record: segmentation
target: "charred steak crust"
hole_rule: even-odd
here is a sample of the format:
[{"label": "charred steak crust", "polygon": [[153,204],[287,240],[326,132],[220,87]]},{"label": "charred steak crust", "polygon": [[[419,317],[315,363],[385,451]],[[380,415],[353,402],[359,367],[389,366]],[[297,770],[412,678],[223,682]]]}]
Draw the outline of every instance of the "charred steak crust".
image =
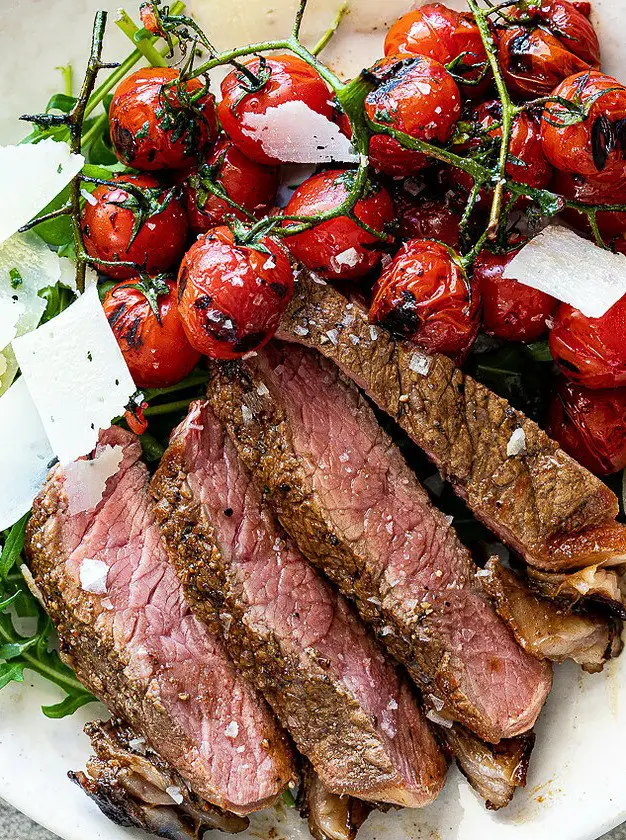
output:
[{"label": "charred steak crust", "polygon": [[[568,456],[535,424],[501,398],[458,369],[446,356],[426,357],[411,343],[394,340],[386,331],[369,325],[365,308],[349,301],[329,286],[317,284],[305,270],[300,272],[297,290],[282,321],[276,337],[312,348],[335,362],[384,411],[392,417],[425,452],[481,521],[532,564],[545,569],[578,568],[600,562],[622,562],[626,554],[626,529],[614,522],[619,504],[613,493],[598,479]],[[507,447],[514,430],[522,428],[525,435],[525,451],[514,457],[507,456]]]},{"label": "charred steak crust", "polygon": [[[280,388],[264,368],[263,356],[249,363],[212,364],[208,398],[215,413],[225,425],[240,456],[276,509],[279,519],[307,558],[324,570],[346,596],[355,601],[359,612],[395,658],[404,664],[426,700],[441,717],[461,722],[486,741],[495,742],[531,729],[551,686],[551,670],[523,653],[491,609],[473,576],[471,559],[441,513],[434,510],[389,438],[378,426],[368,405],[353,387],[324,362],[299,349],[286,346],[283,356],[295,364],[305,357],[325,370],[327,378],[312,385],[332,403],[348,402],[347,411],[372,430],[385,454],[391,453],[388,482],[395,481],[394,469],[401,470],[401,481],[420,496],[418,513],[432,530],[432,544],[425,546],[426,565],[440,560],[432,552],[442,552],[458,569],[459,581],[452,580],[451,602],[460,590],[466,590],[472,602],[471,615],[467,615],[468,604],[461,606],[457,618],[452,618],[449,601],[420,600],[409,605],[410,595],[398,594],[388,582],[380,564],[385,562],[385,557],[374,558],[369,546],[337,525],[335,511],[326,506],[314,488],[294,446],[293,431]],[[493,634],[493,655],[481,651],[475,677],[485,668],[488,680],[498,681],[513,668],[521,682],[516,691],[528,700],[528,706],[518,706],[516,714],[503,713],[489,696],[500,689],[491,683],[488,692],[469,697],[466,688],[474,682],[471,676],[464,689],[459,673],[466,665],[443,636],[457,620],[468,623],[468,632]],[[361,482],[368,482],[368,474],[358,476]],[[314,398],[310,391],[302,400]],[[353,525],[363,528],[363,519]]]},{"label": "charred steak crust", "polygon": [[[271,626],[275,610],[297,611],[299,602],[295,596],[286,603],[281,578],[283,573],[270,553],[264,560],[267,576],[258,585],[275,593],[275,599],[264,607],[271,616],[259,622],[255,605],[220,550],[221,536],[189,484],[192,466],[185,450],[185,432],[193,434],[203,423],[214,447],[224,433],[206,405],[196,404],[173,438],[151,483],[156,516],[192,611],[210,626],[220,624],[232,659],[264,695],[278,717],[292,735],[300,751],[310,759],[324,786],[335,794],[350,794],[370,801],[420,807],[435,799],[443,784],[447,765],[407,685],[399,680],[391,664],[378,663],[385,673],[386,684],[372,685],[371,691],[390,694],[393,712],[388,712],[399,729],[395,743],[381,731],[381,721],[373,720],[337,672],[337,664],[313,646],[303,651],[288,633],[280,638]],[[348,604],[312,571],[295,547],[286,542],[282,553],[289,556],[285,567],[297,567],[305,584],[333,615],[331,632],[339,633],[338,645],[344,646],[347,638],[360,663],[346,667],[361,669],[367,661],[383,658],[374,641],[368,638]],[[227,511],[237,529],[272,528],[273,517],[254,486],[243,491],[252,511],[246,519],[244,511]],[[225,438],[223,462],[237,457],[229,440]],[[248,574],[259,577],[260,564],[250,560]],[[270,535],[271,541],[287,539],[278,527]],[[243,476],[229,475],[228,482],[235,482]],[[288,623],[289,613],[277,618]],[[262,511],[254,522],[255,509]]]}]

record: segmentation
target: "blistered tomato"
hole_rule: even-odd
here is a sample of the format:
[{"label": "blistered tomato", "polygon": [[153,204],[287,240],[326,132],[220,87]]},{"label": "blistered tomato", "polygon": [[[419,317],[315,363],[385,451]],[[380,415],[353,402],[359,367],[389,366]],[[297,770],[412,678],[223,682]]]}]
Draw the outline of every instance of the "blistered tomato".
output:
[{"label": "blistered tomato", "polygon": [[[301,233],[285,237],[284,242],[295,257],[307,267],[326,278],[352,280],[362,277],[379,263],[386,243],[363,229],[347,216],[339,216],[320,223]],[[292,196],[285,210],[287,216],[309,217],[331,210],[344,202],[354,181],[355,174],[354,170],[329,170],[314,175],[299,186]],[[383,188],[371,183],[353,210],[358,219],[383,234],[394,218],[393,204],[388,192]],[[285,227],[293,223],[285,221]]]},{"label": "blistered tomato", "polygon": [[293,292],[294,278],[289,259],[282,245],[269,237],[263,237],[254,245],[238,244],[232,230],[226,227],[217,227],[200,237],[192,246],[183,259],[178,278],[179,310],[189,342],[197,351],[216,359],[235,359],[260,348],[272,338]]},{"label": "blistered tomato", "polygon": [[191,166],[217,137],[217,120],[214,96],[208,92],[206,84],[197,79],[181,81],[179,71],[173,68],[148,67],[138,70],[123,80],[116,90],[109,111],[111,140],[118,158],[127,165],[139,170],[154,170]]},{"label": "blistered tomato", "polygon": [[[579,175],[555,170],[551,186],[551,190],[565,197],[588,205],[611,204],[626,204],[626,181],[621,183],[614,181],[605,182]],[[596,220],[601,234],[607,243],[613,243],[616,238],[626,234],[626,212],[609,212],[601,211],[596,213]],[[560,214],[574,227],[590,236],[592,231],[586,214],[574,208],[566,208]]]},{"label": "blistered tomato", "polygon": [[465,358],[478,332],[480,307],[479,295],[472,287],[463,269],[446,247],[439,243],[426,240],[413,240],[404,244],[394,259],[383,271],[374,288],[369,316],[370,322],[384,327],[397,337],[411,340],[429,353],[440,353],[451,356],[459,363]]},{"label": "blistered tomato", "polygon": [[414,239],[432,239],[440,241],[452,247],[457,247],[459,243],[461,215],[449,207],[445,201],[437,199],[422,199],[418,196],[414,197],[403,190],[397,190],[393,195],[399,226],[399,233],[403,238]]},{"label": "blistered tomato", "polygon": [[[87,253],[98,260],[132,262],[153,274],[168,271],[182,258],[188,230],[187,218],[179,196],[180,187],[165,188],[151,175],[133,175],[119,174],[112,177],[116,186],[99,185],[84,206],[81,217],[81,228]],[[131,266],[113,266],[101,265],[100,269],[104,274],[117,279],[127,278],[138,272]]]}]

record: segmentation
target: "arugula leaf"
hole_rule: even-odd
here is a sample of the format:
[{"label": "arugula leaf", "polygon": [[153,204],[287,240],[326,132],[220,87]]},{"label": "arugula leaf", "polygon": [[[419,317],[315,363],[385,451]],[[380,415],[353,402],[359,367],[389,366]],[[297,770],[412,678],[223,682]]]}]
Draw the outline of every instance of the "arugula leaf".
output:
[{"label": "arugula leaf", "polygon": [[0,554],[0,580],[5,582],[9,573],[19,560],[23,547],[26,527],[30,514],[27,513],[11,528]]},{"label": "arugula leaf", "polygon": [[0,690],[11,682],[24,682],[24,666],[19,663],[0,663]]}]

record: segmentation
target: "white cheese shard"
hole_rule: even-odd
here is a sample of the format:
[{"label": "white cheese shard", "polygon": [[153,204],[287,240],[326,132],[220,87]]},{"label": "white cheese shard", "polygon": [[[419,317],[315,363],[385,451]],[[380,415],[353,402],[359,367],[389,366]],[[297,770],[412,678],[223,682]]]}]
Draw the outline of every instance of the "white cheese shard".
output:
[{"label": "white cheese shard", "polygon": [[47,475],[49,466],[54,459],[54,454],[23,376],[0,397],[0,453],[0,531],[10,527],[29,510]]},{"label": "white cheese shard", "polygon": [[241,126],[244,133],[248,136],[259,140],[265,154],[282,162],[299,163],[318,163],[341,162],[354,163],[358,160],[350,141],[335,124],[299,100],[286,102],[269,108],[263,113],[245,113]]},{"label": "white cheese shard", "polygon": [[0,146],[0,194],[2,198],[0,209],[0,244],[12,236],[25,224],[31,220],[55,198],[81,170],[85,162],[83,156],[71,153],[67,143],[47,139],[35,144],[28,143],[20,145]]},{"label": "white cheese shard", "polygon": [[108,428],[115,417],[121,416],[136,389],[129,371],[100,303],[96,287],[92,286],[65,311],[38,329],[15,340],[12,346],[54,451],[64,465],[92,451],[95,447],[100,430]]},{"label": "white cheese shard", "polygon": [[507,445],[507,457],[515,457],[525,451],[526,447],[526,438],[524,430],[521,428],[517,428],[511,435]]},{"label": "white cheese shard", "polygon": [[626,256],[605,250],[564,227],[551,225],[525,245],[506,267],[503,276],[548,294],[574,307],[590,318],[600,318],[626,294]]},{"label": "white cheese shard", "polygon": [[103,560],[86,558],[82,560],[79,570],[79,575],[81,587],[85,592],[101,595],[106,594],[107,590],[107,584],[108,566]]},{"label": "white cheese shard", "polygon": [[103,497],[108,479],[117,473],[123,458],[123,448],[118,445],[114,446],[106,445],[96,455],[92,460],[86,459],[80,459],[69,464],[65,468],[65,489],[68,499],[68,510],[70,515],[92,510],[99,504]]}]

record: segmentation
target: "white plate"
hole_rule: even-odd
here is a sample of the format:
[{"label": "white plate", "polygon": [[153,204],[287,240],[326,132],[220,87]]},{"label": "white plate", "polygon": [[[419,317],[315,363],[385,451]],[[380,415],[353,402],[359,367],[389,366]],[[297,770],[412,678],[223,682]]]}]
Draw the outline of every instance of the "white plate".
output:
[{"label": "white plate", "polygon": [[[553,691],[537,727],[537,741],[526,791],[519,792],[510,808],[496,815],[488,813],[455,769],[451,771],[445,791],[434,805],[421,811],[373,815],[359,835],[362,840],[571,840],[593,840],[626,819],[626,657],[611,664],[602,675],[588,676],[573,666],[558,667]],[[59,700],[56,688],[28,674],[24,686],[12,685],[0,692],[0,796],[66,840],[115,840],[146,835],[113,826],[66,777],[67,770],[83,768],[90,749],[81,727],[86,720],[99,714],[99,707],[89,707],[62,721],[49,721],[40,713],[39,706]],[[55,66],[72,60],[79,76],[88,46],[90,22],[94,10],[103,5],[114,11],[116,2],[92,0],[0,0],[0,76],[3,80],[0,104],[0,142],[14,142],[26,132],[14,119],[21,113],[40,109],[59,86]],[[595,0],[607,70],[626,79],[622,69],[626,48],[626,0]],[[242,839],[267,838],[272,825],[274,840],[308,840],[308,834],[292,810],[255,817],[254,826]],[[343,37],[331,58],[348,57],[347,73],[353,72],[355,63],[369,61],[381,51],[383,20],[375,36]],[[204,17],[214,18],[219,4],[235,14],[243,0],[193,0],[196,6],[206,3]],[[345,21],[350,29],[359,29],[359,15],[366,17],[382,5],[376,0],[354,0],[361,11]],[[129,49],[112,24],[106,57],[123,56]],[[384,9],[391,18],[410,4],[410,0],[386,0]],[[275,16],[261,12],[264,26],[270,31],[277,26]],[[267,11],[266,0],[245,0],[249,15],[253,14],[253,1]],[[309,0],[314,5],[328,6],[328,0]],[[279,0],[273,8],[295,0]],[[224,835],[216,834],[210,840],[223,840]]]}]

